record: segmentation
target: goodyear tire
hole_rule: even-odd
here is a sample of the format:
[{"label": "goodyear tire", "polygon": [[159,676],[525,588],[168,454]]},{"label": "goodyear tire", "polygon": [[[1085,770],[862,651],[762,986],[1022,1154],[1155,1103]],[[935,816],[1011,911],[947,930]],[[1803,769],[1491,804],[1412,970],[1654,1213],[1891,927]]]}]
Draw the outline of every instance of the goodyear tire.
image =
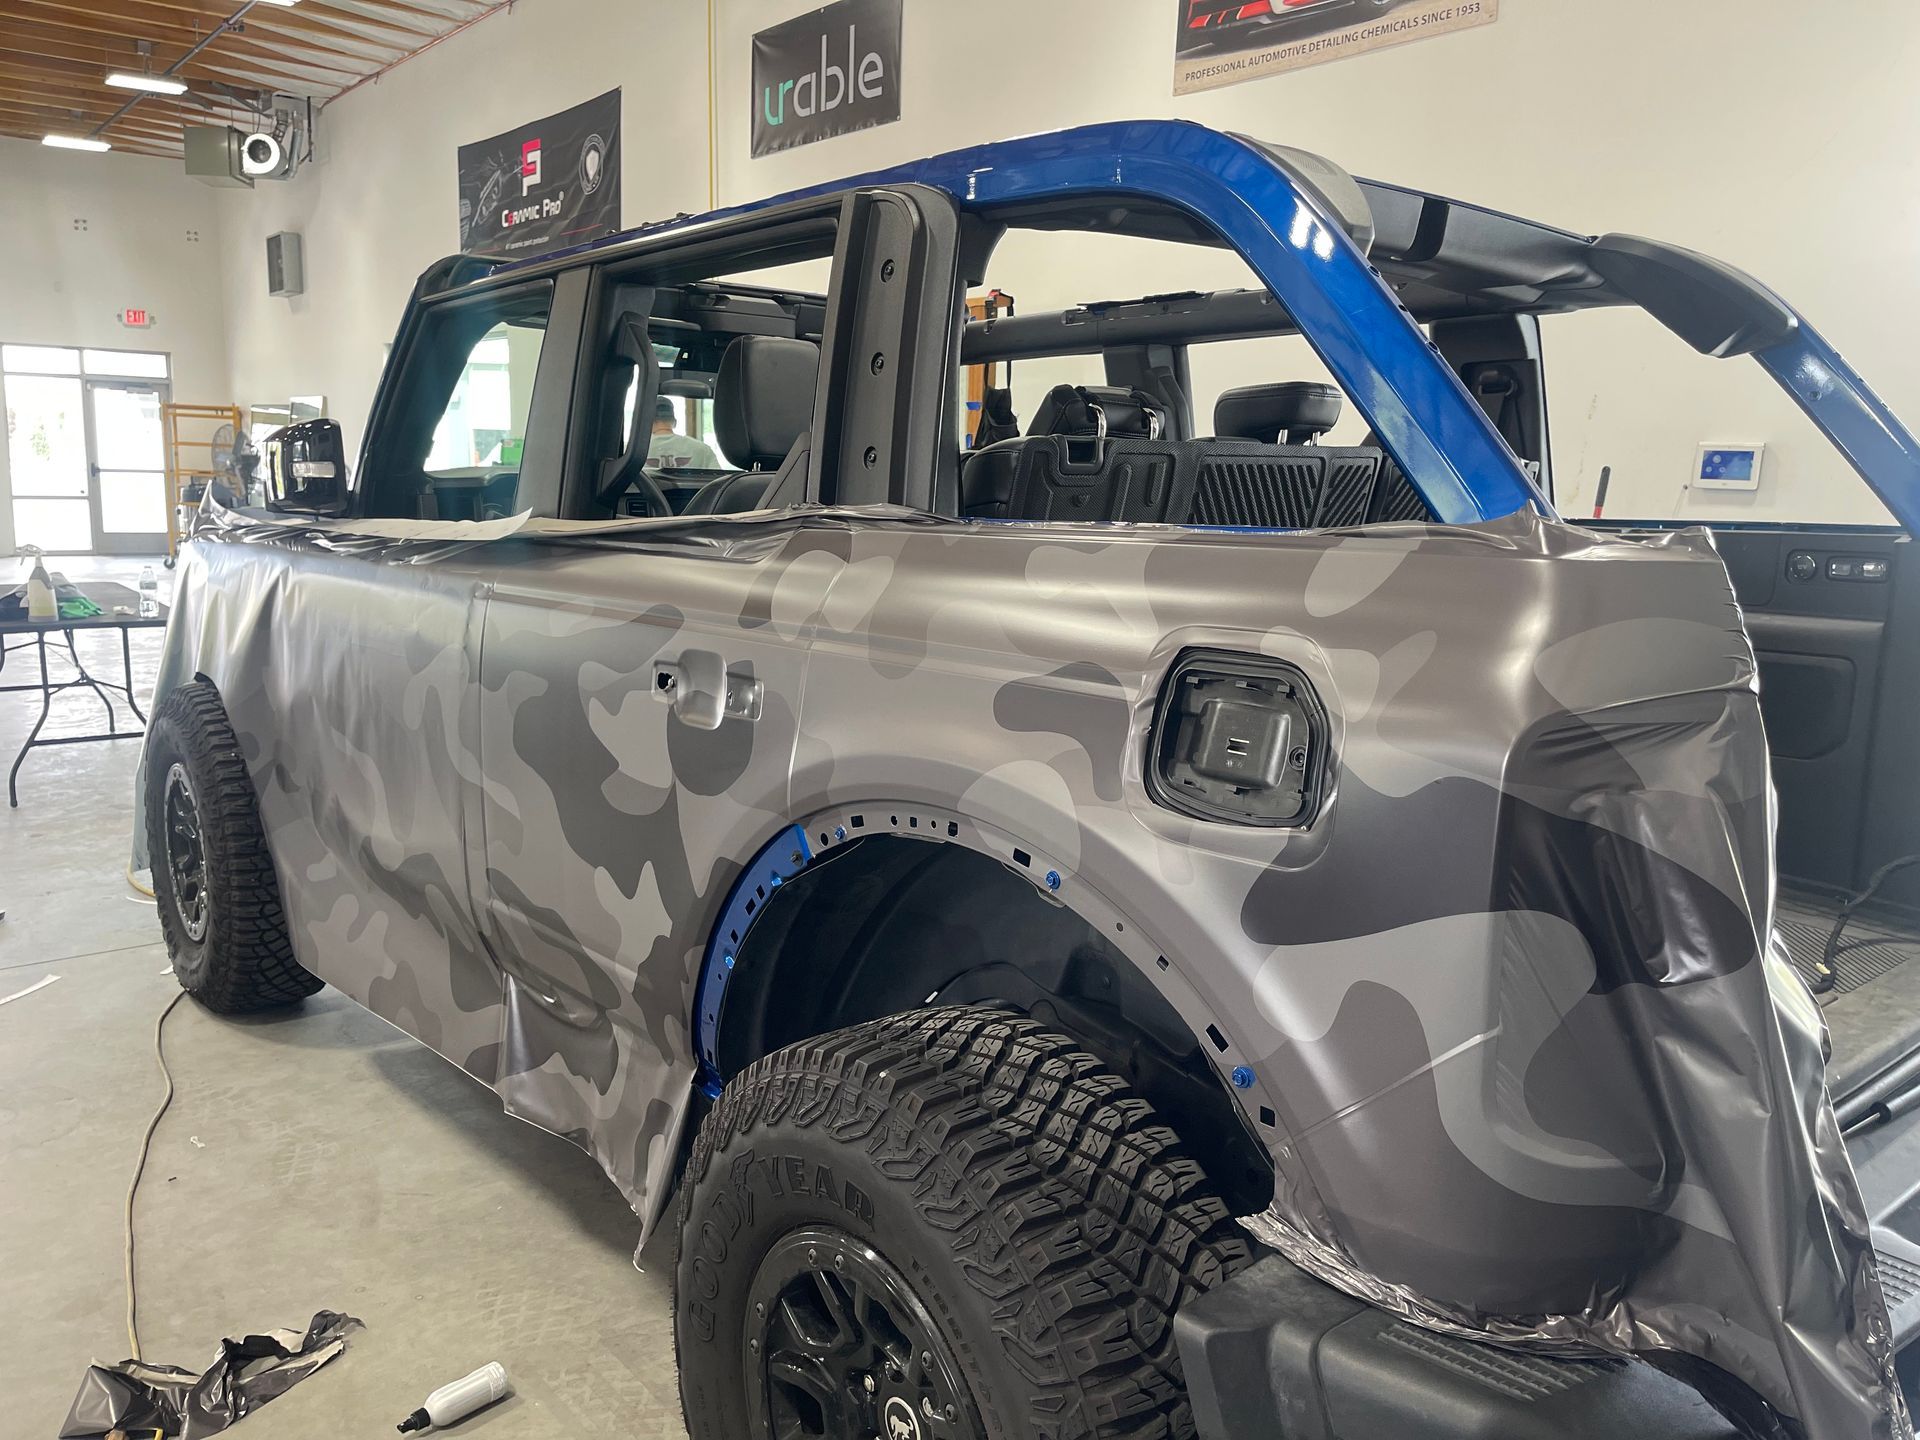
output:
[{"label": "goodyear tire", "polygon": [[1196,1165],[1146,1103],[1067,1038],[1003,1011],[953,1008],[912,1012],[807,1041],[763,1058],[729,1084],[698,1133],[682,1188],[675,1286],[676,1345],[684,1413],[693,1440],[800,1435],[956,1440],[966,1437],[1188,1437],[1194,1432],[1171,1329],[1176,1308],[1248,1263],[1248,1247]]},{"label": "goodyear tire", "polygon": [[289,1005],[319,990],[323,982],[296,964],[251,780],[216,690],[204,681],[178,686],[158,708],[150,725],[146,754],[146,827],[158,914],[180,986],[215,1012],[236,1014]]}]

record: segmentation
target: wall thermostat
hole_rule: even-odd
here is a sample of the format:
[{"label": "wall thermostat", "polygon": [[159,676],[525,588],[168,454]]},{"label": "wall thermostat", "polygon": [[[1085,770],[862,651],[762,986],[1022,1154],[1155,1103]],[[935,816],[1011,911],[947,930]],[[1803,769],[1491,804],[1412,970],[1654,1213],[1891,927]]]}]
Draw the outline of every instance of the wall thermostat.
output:
[{"label": "wall thermostat", "polygon": [[1758,490],[1761,474],[1764,445],[1731,445],[1703,444],[1698,448],[1692,481],[1693,485],[1705,489],[1751,491]]}]

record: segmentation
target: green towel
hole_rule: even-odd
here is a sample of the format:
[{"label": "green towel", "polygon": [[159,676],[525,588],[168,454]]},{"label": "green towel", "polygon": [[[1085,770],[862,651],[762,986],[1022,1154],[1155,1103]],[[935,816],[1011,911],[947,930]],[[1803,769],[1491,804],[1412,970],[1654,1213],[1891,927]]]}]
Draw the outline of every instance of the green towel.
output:
[{"label": "green towel", "polygon": [[58,611],[60,619],[75,620],[95,617],[103,613],[101,607],[93,601],[83,595],[76,595],[59,600]]}]

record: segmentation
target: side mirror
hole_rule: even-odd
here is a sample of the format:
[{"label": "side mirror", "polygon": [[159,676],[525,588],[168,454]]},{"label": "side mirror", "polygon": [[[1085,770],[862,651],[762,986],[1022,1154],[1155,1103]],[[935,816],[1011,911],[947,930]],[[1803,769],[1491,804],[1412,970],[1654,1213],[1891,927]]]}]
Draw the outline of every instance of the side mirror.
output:
[{"label": "side mirror", "polygon": [[264,451],[267,504],[270,510],[324,516],[345,516],[350,502],[342,430],[337,420],[313,418],[275,430],[265,441]]}]

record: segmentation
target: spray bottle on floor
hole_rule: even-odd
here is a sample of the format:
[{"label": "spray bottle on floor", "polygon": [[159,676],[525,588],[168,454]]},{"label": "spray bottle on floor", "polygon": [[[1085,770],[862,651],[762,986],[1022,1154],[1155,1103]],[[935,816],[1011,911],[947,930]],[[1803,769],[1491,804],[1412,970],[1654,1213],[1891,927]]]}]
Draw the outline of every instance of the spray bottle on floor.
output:
[{"label": "spray bottle on floor", "polygon": [[508,1393],[509,1385],[507,1374],[499,1362],[490,1362],[461,1379],[440,1387],[431,1393],[423,1404],[396,1427],[402,1433],[449,1426],[476,1410],[500,1399]]}]

